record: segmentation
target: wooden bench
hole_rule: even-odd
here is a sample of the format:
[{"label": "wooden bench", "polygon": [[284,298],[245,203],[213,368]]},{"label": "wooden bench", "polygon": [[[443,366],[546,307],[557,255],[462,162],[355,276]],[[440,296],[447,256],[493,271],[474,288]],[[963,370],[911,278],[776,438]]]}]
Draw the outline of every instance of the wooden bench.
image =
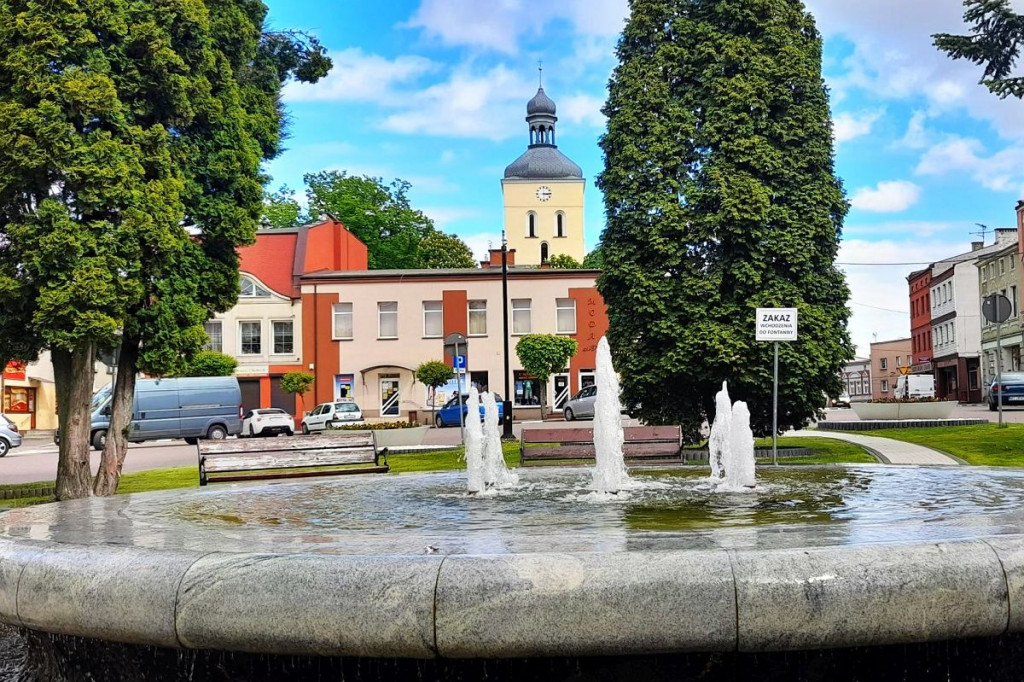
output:
[{"label": "wooden bench", "polygon": [[377,451],[372,431],[340,431],[330,434],[271,438],[222,440],[218,441],[200,440],[197,445],[199,466],[199,484],[204,486],[211,482],[219,482],[366,473],[386,473],[390,470],[386,458],[387,448]]},{"label": "wooden bench", "polygon": [[[547,462],[561,460],[595,460],[595,447],[593,441],[593,428],[567,428],[563,429],[545,428],[524,429],[521,433],[520,446],[520,466],[528,466],[532,463]],[[681,463],[682,438],[680,426],[635,426],[623,428],[624,438],[623,449],[626,462],[633,465]]]}]

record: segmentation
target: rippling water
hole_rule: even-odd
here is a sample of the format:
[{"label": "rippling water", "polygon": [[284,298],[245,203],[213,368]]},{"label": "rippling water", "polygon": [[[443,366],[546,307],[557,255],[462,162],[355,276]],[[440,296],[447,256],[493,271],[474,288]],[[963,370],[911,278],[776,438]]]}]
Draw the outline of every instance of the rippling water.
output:
[{"label": "rippling water", "polygon": [[0,535],[60,541],[227,551],[295,551],[372,555],[379,554],[616,551],[663,549],[805,547],[871,542],[957,539],[1024,531],[1024,473],[997,469],[853,466],[761,468],[755,492],[715,494],[701,470],[633,472],[637,487],[611,496],[590,492],[590,468],[540,468],[523,470],[519,488],[491,495],[466,495],[464,472],[391,476],[341,477],[314,482],[232,485],[78,501],[12,511],[0,516]]}]

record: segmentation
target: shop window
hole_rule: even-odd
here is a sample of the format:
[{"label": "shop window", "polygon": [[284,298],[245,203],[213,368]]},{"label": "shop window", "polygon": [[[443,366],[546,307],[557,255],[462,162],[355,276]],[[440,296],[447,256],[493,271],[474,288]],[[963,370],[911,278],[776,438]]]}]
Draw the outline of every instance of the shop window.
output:
[{"label": "shop window", "polygon": [[12,386],[5,386],[3,397],[3,412],[11,414],[30,414],[35,412],[35,388]]},{"label": "shop window", "polygon": [[514,372],[514,381],[515,389],[514,402],[516,406],[540,406],[540,381],[524,371],[518,370]]}]

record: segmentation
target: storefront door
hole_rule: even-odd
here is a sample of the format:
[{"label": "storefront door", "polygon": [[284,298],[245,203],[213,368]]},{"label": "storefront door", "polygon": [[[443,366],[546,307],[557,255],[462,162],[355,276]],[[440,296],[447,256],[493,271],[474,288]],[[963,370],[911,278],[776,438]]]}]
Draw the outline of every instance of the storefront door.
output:
[{"label": "storefront door", "polygon": [[569,374],[558,374],[553,376],[554,382],[554,410],[561,410],[569,397]]},{"label": "storefront door", "polygon": [[394,417],[400,415],[400,400],[399,379],[396,377],[380,377],[380,387],[381,401],[380,413],[382,417]]}]

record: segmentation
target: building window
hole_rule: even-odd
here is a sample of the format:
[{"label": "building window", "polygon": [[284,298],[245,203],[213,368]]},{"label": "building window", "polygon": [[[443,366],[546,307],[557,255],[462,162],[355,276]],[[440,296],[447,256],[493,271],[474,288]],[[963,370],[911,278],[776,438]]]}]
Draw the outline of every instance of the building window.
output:
[{"label": "building window", "polygon": [[208,342],[204,347],[205,350],[223,352],[223,333],[221,321],[208,321],[204,324],[204,328],[209,338]]},{"label": "building window", "polygon": [[999,261],[999,273],[1000,275],[1005,274],[1006,269],[1005,262],[1006,259],[1001,258]]},{"label": "building window", "polygon": [[559,238],[565,237],[565,226],[564,215],[561,211],[556,214],[555,236]]},{"label": "building window", "polygon": [[487,334],[487,320],[486,316],[487,310],[487,304],[486,300],[470,300],[468,303],[468,335],[473,336],[483,336]]},{"label": "building window", "polygon": [[883,379],[880,383],[881,386],[880,391],[883,393],[887,393],[889,389],[889,384],[888,380]]},{"label": "building window", "polygon": [[576,313],[575,300],[570,298],[560,298],[556,300],[556,327],[557,333],[564,334],[576,334]]},{"label": "building window", "polygon": [[[1011,294],[1010,299],[1012,312],[1012,316],[1016,318],[1018,315],[1018,306],[1017,287],[1018,286],[1014,285],[1010,287]],[[1013,261],[1011,259],[1011,264]]]},{"label": "building window", "polygon": [[252,279],[243,275],[240,279],[240,289],[239,296],[242,298],[267,298],[271,296],[271,292],[267,289],[258,284]]},{"label": "building window", "polygon": [[540,404],[540,381],[523,371],[518,370],[514,372],[514,404],[517,406],[536,406]]},{"label": "building window", "polygon": [[902,366],[902,360],[901,356],[897,355],[896,358],[896,367],[899,368]]},{"label": "building window", "polygon": [[549,248],[547,242],[542,242],[540,249],[540,260],[542,264],[548,262],[549,256]]},{"label": "building window", "polygon": [[398,302],[378,302],[378,338],[385,339],[393,339],[398,337]]},{"label": "building window", "polygon": [[425,338],[438,338],[443,336],[443,305],[441,301],[423,301],[423,334]]},{"label": "building window", "polygon": [[512,299],[513,334],[527,334],[531,333],[532,324],[531,317],[531,299]]},{"label": "building window", "polygon": [[333,338],[341,340],[349,340],[353,338],[353,303],[337,303],[333,305]]},{"label": "building window", "polygon": [[536,229],[536,214],[530,211],[527,216],[527,238],[537,238]]},{"label": "building window", "polygon": [[887,368],[887,358],[881,358],[880,361],[880,369],[882,370],[886,370]]},{"label": "building window", "polygon": [[261,340],[261,322],[257,321],[243,321],[239,323],[240,355],[259,355],[262,353]]},{"label": "building window", "polygon": [[294,352],[293,321],[288,320],[284,321],[272,321],[273,333],[273,354],[289,355]]}]

